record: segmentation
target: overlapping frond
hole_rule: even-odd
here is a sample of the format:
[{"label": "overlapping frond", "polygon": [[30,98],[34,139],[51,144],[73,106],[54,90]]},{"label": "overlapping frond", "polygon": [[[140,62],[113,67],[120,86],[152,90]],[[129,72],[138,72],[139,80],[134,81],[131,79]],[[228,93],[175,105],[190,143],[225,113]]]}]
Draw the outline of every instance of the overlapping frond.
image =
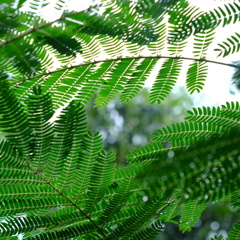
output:
[{"label": "overlapping frond", "polygon": [[167,24],[163,23],[163,19],[159,19],[155,27],[155,30],[158,34],[158,38],[156,42],[153,42],[148,45],[148,47],[149,51],[153,54],[155,54],[159,55],[162,51],[164,48],[166,44],[166,29],[167,31],[166,25]]},{"label": "overlapping frond", "polygon": [[135,234],[131,239],[132,240],[137,240],[141,239],[144,240],[151,239],[157,236],[163,229],[162,225],[160,221],[156,221],[154,222],[148,227],[143,230],[140,231]]},{"label": "overlapping frond", "polygon": [[174,197],[170,198],[173,199],[171,204],[170,204],[165,208],[161,212],[159,218],[161,220],[164,222],[169,222],[177,224],[178,223],[174,218],[180,214],[184,201],[184,197],[183,199],[181,192],[177,192],[177,193]]},{"label": "overlapping frond", "polygon": [[[220,25],[224,26],[238,21],[240,8],[238,3],[228,3],[205,14],[185,1],[150,1],[102,0],[100,5],[92,5],[86,10],[78,11],[64,11],[67,7],[67,1],[63,0],[55,1],[54,6],[60,17],[50,23],[37,15],[52,2],[48,1],[29,0],[31,1],[13,1],[3,6],[0,24],[0,66],[0,128],[1,132],[0,149],[0,202],[1,208],[0,235],[5,239],[21,234],[24,239],[150,239],[162,230],[162,221],[175,222],[175,217],[181,215],[179,225],[182,231],[190,230],[197,221],[207,202],[217,202],[226,197],[231,198],[233,207],[239,206],[239,132],[240,106],[238,102],[211,108],[204,107],[192,109],[184,122],[157,130],[153,142],[136,149],[127,157],[129,164],[121,169],[116,169],[114,154],[104,151],[101,135],[88,131],[83,108],[97,92],[96,106],[100,108],[105,106],[120,92],[122,101],[129,101],[139,92],[145,82],[154,71],[159,71],[149,97],[151,103],[163,101],[175,84],[180,73],[184,59],[194,60],[187,73],[187,87],[190,93],[202,90],[207,72],[206,58],[215,28]],[[239,50],[237,42],[239,36],[236,34],[220,45],[220,53],[225,56]],[[189,43],[184,40],[194,33],[193,58],[182,58],[182,52]],[[229,239],[235,239],[239,232],[239,221],[229,233]],[[51,119],[55,109],[66,104],[68,105],[56,119]],[[30,9],[23,12],[19,8],[28,4]],[[158,63],[160,58],[166,59],[158,70]]]},{"label": "overlapping frond", "polygon": [[[186,119],[190,121],[159,130],[156,135],[156,142],[137,149],[128,156],[130,164],[123,169],[115,170],[114,157],[111,153],[104,153],[99,133],[93,134],[87,131],[83,109],[78,105],[72,103],[63,112],[54,125],[46,123],[52,115],[51,102],[48,94],[43,94],[39,87],[34,87],[34,95],[29,95],[29,103],[28,110],[32,113],[29,118],[29,127],[34,133],[31,140],[33,147],[29,159],[24,155],[19,154],[24,150],[18,149],[11,157],[9,163],[5,157],[1,158],[1,170],[4,174],[0,182],[6,186],[1,187],[0,196],[2,205],[1,213],[6,219],[0,225],[2,236],[24,233],[27,239],[43,239],[47,237],[54,239],[65,239],[78,236],[93,237],[97,239],[125,237],[135,239],[154,235],[162,229],[154,226],[138,231],[146,226],[152,218],[157,216],[162,221],[172,221],[175,216],[181,215],[179,228],[183,231],[190,230],[198,219],[205,206],[204,202],[211,200],[217,201],[228,195],[236,192],[239,168],[237,162],[239,152],[236,147],[239,143],[239,127],[236,123],[239,118],[239,103],[228,103],[220,108],[212,108],[194,109]],[[10,153],[8,141],[4,141],[1,146],[2,156],[6,156]],[[173,146],[165,149],[161,143],[169,140]],[[144,174],[144,179],[148,179],[149,171],[153,179],[148,182],[139,181]],[[148,201],[145,203],[141,195],[144,190]],[[225,136],[226,131],[234,128],[234,133]],[[212,141],[214,134],[218,135],[217,141]],[[52,128],[53,134],[45,134]],[[9,89],[7,95],[14,96]],[[42,152],[43,147],[49,150]]]},{"label": "overlapping frond", "polygon": [[[136,2],[102,1],[101,9],[102,13],[98,15],[99,6],[95,5],[84,11],[76,12],[64,12],[60,18],[52,22],[47,22],[39,18],[38,25],[31,16],[27,22],[23,22],[24,28],[20,28],[18,17],[14,26],[8,30],[19,34],[11,37],[7,30],[1,46],[4,58],[1,65],[9,72],[14,73],[9,80],[16,83],[13,87],[18,97],[24,101],[37,83],[43,85],[43,92],[47,91],[53,96],[54,109],[68,102],[73,98],[78,98],[84,105],[93,97],[95,93],[99,91],[99,97],[96,105],[103,108],[117,93],[121,93],[121,100],[129,101],[138,93],[145,81],[154,71],[154,67],[158,59],[162,58],[162,52],[169,51],[169,56],[163,56],[169,59],[161,66],[160,73],[165,69],[167,63],[174,62],[180,62],[182,52],[188,41],[173,41],[171,36],[179,31],[180,36],[186,29],[182,31],[180,26],[191,25],[195,33],[195,37],[193,49],[193,56],[196,61],[190,65],[187,75],[187,87],[191,93],[201,90],[207,75],[207,64],[205,60],[215,29],[204,28],[201,32],[196,30],[200,23],[190,25],[192,21],[202,16],[198,8],[191,6],[186,1],[176,2],[165,2],[170,8],[165,8],[157,2],[146,3]],[[157,77],[149,102],[161,102],[168,94],[175,83],[175,79],[179,76],[182,64],[176,67],[178,73],[168,73],[168,77],[163,81]],[[233,10],[226,11],[226,18],[231,18],[231,14],[237,9],[237,4],[228,3],[225,8]],[[160,7],[161,9],[157,18],[156,9]],[[19,13],[21,18],[29,13]],[[143,12],[148,13],[149,18],[142,14]],[[12,50],[18,48],[18,55]],[[168,20],[165,14],[170,15]],[[57,25],[51,26],[57,21]],[[24,44],[21,48],[18,44]],[[156,91],[160,94],[152,94]],[[29,57],[24,58],[27,53]],[[126,16],[122,16],[123,11]]]},{"label": "overlapping frond", "polygon": [[1,111],[0,128],[4,135],[10,142],[13,147],[19,149],[21,154],[28,157],[31,151],[30,148],[30,143],[32,136],[32,130],[29,126],[29,122],[23,106],[17,99],[13,93],[9,90],[9,86],[4,77],[0,81],[0,105]]},{"label": "overlapping frond", "polygon": [[[43,93],[40,87],[36,86],[33,93],[29,95],[28,106],[24,108],[17,104],[22,113],[29,122],[28,128],[32,131],[29,143],[31,151],[24,154],[25,148],[14,148],[9,138],[1,142],[1,170],[2,174],[0,195],[1,209],[0,213],[4,220],[0,225],[1,236],[10,236],[14,234],[24,234],[26,239],[43,239],[47,237],[62,239],[83,235],[112,236],[119,235],[119,229],[115,232],[109,228],[115,223],[121,223],[125,226],[124,220],[132,218],[132,213],[136,214],[134,227],[128,230],[128,236],[133,235],[135,231],[154,215],[154,211],[142,210],[147,213],[141,221],[137,216],[142,215],[137,210],[141,201],[135,194],[141,192],[141,187],[136,185],[134,171],[123,180],[119,180],[115,173],[114,154],[103,152],[102,140],[98,133],[94,134],[87,131],[83,109],[79,104],[71,103],[63,112],[56,121],[56,123],[50,124],[49,120],[53,114],[50,95]],[[18,102],[14,95],[7,87],[6,81],[1,81],[6,99],[13,98]],[[8,117],[4,113],[1,117],[1,121],[5,122]],[[9,126],[13,132],[17,131],[13,126]],[[114,187],[115,179],[118,184]],[[105,226],[103,230],[98,226]]]},{"label": "overlapping frond", "polygon": [[128,80],[124,89],[122,92],[120,99],[122,101],[128,101],[134,97],[141,89],[143,87],[144,83],[147,79],[153,70],[157,62],[157,59],[151,59],[147,58],[149,59],[144,59],[136,68],[134,72]]},{"label": "overlapping frond", "polygon": [[123,237],[128,238],[132,235],[132,232],[134,232],[138,229],[148,220],[153,216],[156,211],[161,209],[168,205],[158,201],[153,201],[145,206],[144,209],[140,208],[141,209],[138,209],[137,213],[133,214],[132,215],[129,219],[127,219],[120,224],[119,225],[113,233],[109,235],[110,240],[111,239]]},{"label": "overlapping frond", "polygon": [[[55,127],[54,125],[55,131],[54,137],[52,140],[51,149],[49,153],[48,161],[46,162],[45,171],[45,175],[47,179],[48,177],[50,182],[53,177],[59,176],[61,172],[65,159],[71,151],[71,154],[77,154],[82,150],[78,149],[81,143],[83,138],[87,131],[85,120],[85,116],[82,108],[77,107],[71,104],[63,111],[63,113],[60,117],[56,122]],[[77,161],[75,158],[73,161]],[[74,146],[74,149],[71,147]]]},{"label": "overlapping frond", "polygon": [[162,150],[162,153],[152,159],[146,158],[145,161],[151,160],[152,163],[146,168],[150,169],[151,175],[156,174],[155,183],[153,184],[152,191],[157,191],[153,189],[163,188],[167,189],[167,195],[171,193],[170,189],[179,188],[186,194],[187,198],[205,201],[215,201],[219,200],[230,193],[235,191],[235,187],[240,183],[236,175],[240,168],[237,166],[239,151],[235,149],[239,142],[239,137],[238,139],[239,131],[223,137],[218,137],[218,141],[216,141],[216,137],[211,137],[208,141],[202,140],[198,143],[186,145],[185,150],[183,150],[184,141],[181,145],[182,149],[179,147],[173,147],[168,149]]},{"label": "overlapping frond", "polygon": [[53,115],[53,111],[51,99],[48,94],[42,96],[40,85],[34,88],[35,95],[30,95],[28,105],[30,115],[29,118],[29,124],[33,131],[33,135],[34,139],[33,148],[34,155],[32,161],[32,166],[40,172],[46,162],[50,148],[50,144],[53,136],[50,124],[48,121]]},{"label": "overlapping frond", "polygon": [[98,94],[98,97],[96,101],[96,106],[100,108],[107,105],[119,91],[122,91],[127,83],[128,79],[133,73],[136,69],[138,62],[138,61],[134,59],[132,60],[128,60],[117,62],[115,63],[113,68],[111,68],[111,73],[110,71],[109,76],[105,76],[106,78],[106,86],[103,86]]},{"label": "overlapping frond", "polygon": [[[236,175],[239,170],[238,161],[239,152],[236,148],[239,143],[239,111],[237,115],[239,104],[229,103],[219,108],[198,109],[202,114],[202,118],[196,121],[191,119],[191,116],[185,119],[193,122],[185,122],[158,130],[155,134],[155,142],[139,148],[132,152],[128,157],[129,162],[146,162],[144,169],[138,178],[147,180],[147,176],[151,177],[149,197],[153,196],[151,191],[158,193],[159,189],[166,189],[165,193],[167,197],[178,189],[179,194],[174,196],[177,198],[161,213],[160,219],[172,222],[174,217],[178,215],[182,212],[182,216],[180,220],[180,227],[182,231],[190,230],[197,221],[205,207],[204,201],[218,201],[232,193],[236,198],[235,203],[239,202],[239,195],[236,189],[239,183],[239,179]],[[173,147],[163,148],[160,142],[165,142],[169,141]],[[206,118],[219,118],[212,121],[205,121],[204,114]],[[227,116],[224,120],[222,125],[223,114]],[[236,120],[237,125],[231,125]],[[234,118],[231,112],[234,112]],[[226,133],[230,131],[229,135]]]}]

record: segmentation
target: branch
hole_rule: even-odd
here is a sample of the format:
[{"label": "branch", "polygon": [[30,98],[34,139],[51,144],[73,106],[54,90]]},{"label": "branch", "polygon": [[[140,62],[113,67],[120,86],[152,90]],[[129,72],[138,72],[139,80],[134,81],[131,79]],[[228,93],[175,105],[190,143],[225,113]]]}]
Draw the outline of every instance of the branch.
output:
[{"label": "branch", "polygon": [[71,204],[79,210],[83,215],[84,216],[94,225],[99,233],[106,239],[108,239],[107,235],[103,232],[103,231],[91,218],[91,217],[86,214],[82,209],[78,207],[76,203],[73,202],[70,198],[65,195],[60,191],[53,185],[49,182],[37,172],[28,164],[27,165],[31,170],[34,174],[35,174],[48,185],[53,188],[57,193],[58,191],[58,194],[64,198]]},{"label": "branch", "polygon": [[87,9],[76,12],[72,12],[68,14],[64,15],[59,18],[58,18],[53,21],[39,25],[40,26],[33,27],[19,34],[14,36],[10,39],[4,41],[0,43],[0,47],[1,47],[7,44],[25,36],[45,27],[49,26],[57,22],[73,16],[78,14],[84,11],[86,11],[96,6],[96,4],[87,8]]},{"label": "branch", "polygon": [[145,59],[149,58],[168,59],[179,59],[196,61],[212,63],[222,65],[236,68],[240,69],[240,66],[233,64],[226,63],[217,61],[210,60],[202,58],[180,57],[182,56],[165,56],[157,55],[155,56],[138,56],[122,57],[118,57],[114,58],[106,59],[95,60],[84,63],[73,65],[52,71],[40,74],[23,79],[18,81],[10,82],[10,84],[19,84],[26,81],[36,78],[46,76],[55,73],[68,70],[75,68],[92,64],[102,63],[112,61],[124,60],[135,59],[140,59],[144,58]]}]

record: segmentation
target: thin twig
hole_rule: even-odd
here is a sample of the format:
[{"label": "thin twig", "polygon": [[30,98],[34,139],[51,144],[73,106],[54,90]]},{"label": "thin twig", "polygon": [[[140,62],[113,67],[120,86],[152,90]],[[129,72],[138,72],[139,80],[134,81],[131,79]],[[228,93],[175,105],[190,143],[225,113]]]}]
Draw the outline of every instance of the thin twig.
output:
[{"label": "thin twig", "polygon": [[83,214],[83,216],[87,218],[96,228],[99,233],[106,239],[108,239],[107,235],[103,232],[103,230],[91,219],[92,218],[88,216],[82,209],[77,206],[77,204],[72,201],[69,197],[65,195],[60,191],[53,185],[40,175],[38,172],[34,171],[34,170],[29,164],[27,165],[31,170],[31,171],[44,181],[44,182],[52,188],[57,192],[58,192],[58,194],[64,198],[77,209]]},{"label": "thin twig", "polygon": [[63,15],[59,18],[58,18],[53,21],[45,23],[35,27],[33,27],[19,34],[14,36],[10,39],[4,41],[0,43],[0,47],[1,47],[7,44],[25,36],[45,27],[49,26],[57,22],[73,16],[78,14],[84,11],[86,11],[96,6],[97,5],[92,5],[86,9],[76,12],[71,12],[68,14]]},{"label": "thin twig", "polygon": [[212,63],[222,65],[231,67],[238,68],[240,69],[240,66],[233,64],[226,63],[202,58],[180,57],[182,56],[167,56],[158,55],[154,56],[138,56],[122,57],[118,57],[114,58],[106,59],[95,60],[84,63],[73,65],[52,71],[51,71],[33,76],[29,77],[28,78],[13,82],[10,82],[11,86],[13,84],[18,84],[32,79],[37,78],[44,76],[51,75],[51,74],[63,71],[68,70],[75,68],[92,64],[102,63],[112,61],[124,60],[135,59],[145,59],[149,58],[168,59],[177,59],[188,60],[204,62]]}]

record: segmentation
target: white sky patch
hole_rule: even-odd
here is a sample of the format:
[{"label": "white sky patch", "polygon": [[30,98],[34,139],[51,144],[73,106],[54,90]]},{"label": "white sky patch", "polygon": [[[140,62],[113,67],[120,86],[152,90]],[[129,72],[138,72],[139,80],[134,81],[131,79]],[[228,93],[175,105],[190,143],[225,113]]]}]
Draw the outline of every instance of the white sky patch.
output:
[{"label": "white sky patch", "polygon": [[[39,0],[36,4],[31,6],[31,0],[27,1],[26,1],[25,5],[20,9],[23,11],[33,11],[37,14],[41,16],[48,21],[53,21],[61,16],[63,12],[63,10],[73,11],[81,11],[86,9],[92,4],[92,0],[65,0],[64,3],[60,3],[62,2],[58,0],[51,0],[46,6],[42,7],[44,3],[44,0]],[[61,8],[62,10],[58,10]]]}]

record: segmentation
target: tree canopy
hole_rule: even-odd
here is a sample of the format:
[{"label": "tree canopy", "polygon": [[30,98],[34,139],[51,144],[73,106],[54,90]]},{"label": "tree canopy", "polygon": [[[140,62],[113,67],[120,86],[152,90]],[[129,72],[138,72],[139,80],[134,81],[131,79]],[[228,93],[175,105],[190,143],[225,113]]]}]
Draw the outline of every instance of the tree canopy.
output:
[{"label": "tree canopy", "polygon": [[[222,58],[239,51],[239,32],[232,35],[212,48],[213,42],[218,40],[213,36],[220,28],[238,23],[240,6],[237,1],[229,1],[206,12],[184,0],[109,0],[93,1],[87,8],[78,11],[69,7],[69,1],[65,0],[48,1],[28,0],[3,0],[1,4],[0,39],[0,171],[1,175],[0,186],[0,240],[13,239],[21,236],[25,239],[152,239],[164,230],[164,222],[174,222],[176,216],[180,216],[178,224],[181,232],[190,231],[207,205],[229,200],[234,208],[238,208],[240,204],[239,180],[240,142],[240,102],[227,102],[223,106],[194,108],[187,111],[188,115],[185,120],[153,131],[153,139],[143,146],[137,147],[126,156],[128,164],[120,168],[116,167],[115,153],[104,149],[101,134],[90,131],[86,120],[85,107],[96,95],[95,105],[98,109],[106,107],[119,93],[120,101],[130,102],[138,94],[147,79],[153,78],[154,82],[149,95],[149,104],[161,104],[169,94],[182,74],[183,69],[187,64],[186,79],[186,89],[191,93],[202,91],[206,78],[209,64],[225,65],[236,69],[234,84],[239,85],[239,64],[212,60],[207,57],[213,50]],[[236,221],[228,235],[229,240],[240,239],[240,221]],[[43,17],[44,10],[51,9],[58,18],[49,21]],[[184,55],[186,50],[191,49],[192,56]],[[215,236],[215,240],[222,240],[223,236]],[[62,112],[55,116],[58,109]]]}]

